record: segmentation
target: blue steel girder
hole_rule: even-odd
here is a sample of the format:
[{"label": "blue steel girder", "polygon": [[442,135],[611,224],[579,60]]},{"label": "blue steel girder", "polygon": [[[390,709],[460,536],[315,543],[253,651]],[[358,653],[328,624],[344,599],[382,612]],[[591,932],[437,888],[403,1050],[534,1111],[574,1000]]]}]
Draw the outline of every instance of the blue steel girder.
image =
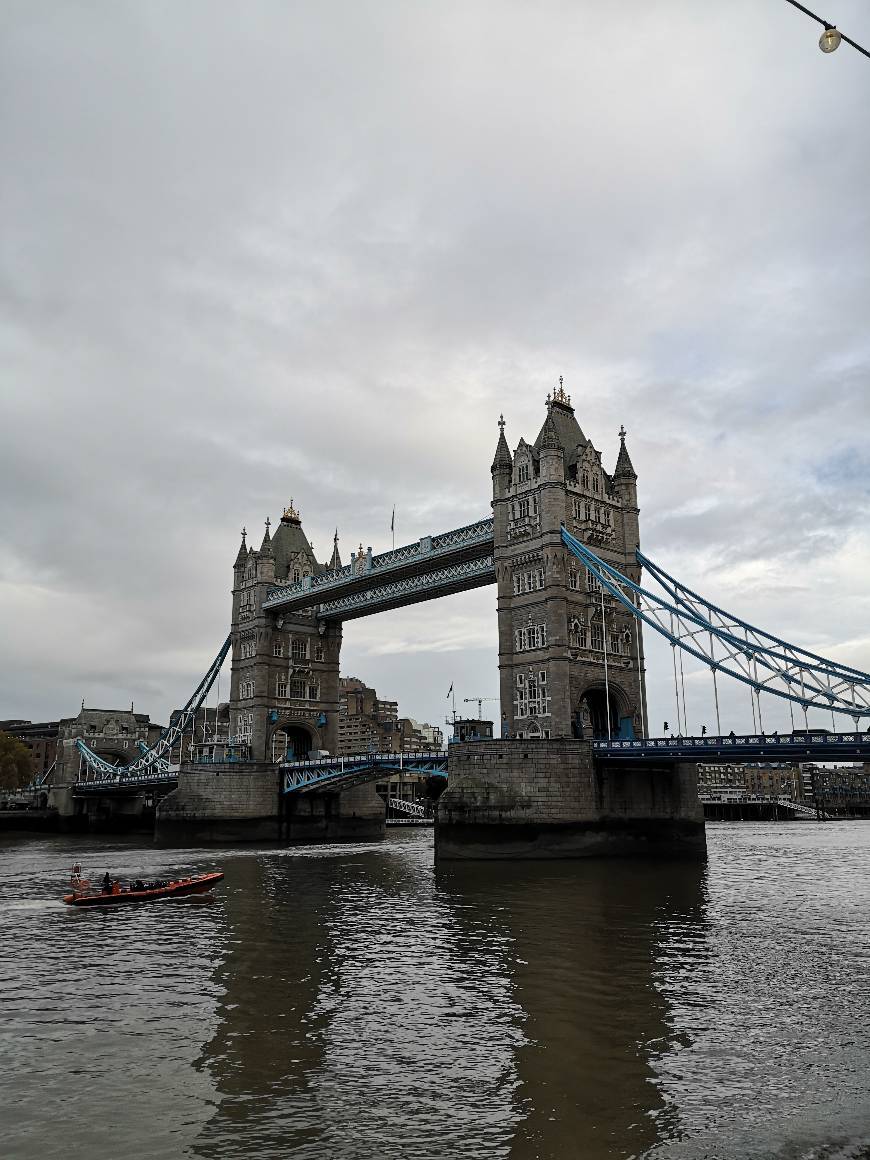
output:
[{"label": "blue steel girder", "polygon": [[263,608],[271,610],[291,611],[325,606],[372,589],[379,589],[413,577],[428,576],[443,570],[493,556],[493,519],[489,518],[441,534],[424,537],[415,542],[375,556],[363,556],[340,569],[294,583],[277,585],[269,590]]},{"label": "blue steel girder", "polygon": [[448,754],[440,752],[366,754],[341,757],[322,758],[280,764],[283,794],[298,794],[317,790],[334,792],[388,775],[413,773],[434,776],[447,776]]},{"label": "blue steel girder", "polygon": [[311,611],[322,619],[349,620],[414,603],[418,603],[494,583],[496,578],[493,555],[490,555],[443,567],[378,586],[351,592],[344,596],[312,607]]},{"label": "blue steel girder", "polygon": [[679,583],[637,550],[636,560],[663,589],[664,595],[641,587],[562,528],[562,539],[569,551],[582,562],[609,599],[615,599],[639,620],[710,668],[714,674],[721,673],[751,687],[758,695],[763,691],[806,709],[812,707],[848,714],[858,723],[862,717],[870,717],[870,674],[819,656],[764,632],[733,614],[727,613]]}]

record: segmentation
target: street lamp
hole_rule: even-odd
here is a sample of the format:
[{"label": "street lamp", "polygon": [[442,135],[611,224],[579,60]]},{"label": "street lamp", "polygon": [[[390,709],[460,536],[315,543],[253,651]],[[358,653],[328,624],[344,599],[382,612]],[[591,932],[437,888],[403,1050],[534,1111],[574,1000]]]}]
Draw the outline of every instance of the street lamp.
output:
[{"label": "street lamp", "polygon": [[847,36],[839,32],[838,29],[800,3],[796,0],[785,0],[790,4],[822,26],[824,30],[819,40],[819,48],[824,54],[829,54],[835,51],[843,40],[864,55],[870,58],[870,52]]},{"label": "street lamp", "polygon": [[819,47],[822,52],[827,54],[836,50],[841,43],[842,37],[838,30],[833,26],[827,26],[819,39]]}]

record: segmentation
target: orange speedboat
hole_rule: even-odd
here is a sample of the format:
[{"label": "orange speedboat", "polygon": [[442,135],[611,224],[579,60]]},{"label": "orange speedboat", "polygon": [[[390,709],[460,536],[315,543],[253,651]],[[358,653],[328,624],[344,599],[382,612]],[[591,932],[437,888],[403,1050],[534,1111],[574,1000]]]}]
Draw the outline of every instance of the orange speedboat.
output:
[{"label": "orange speedboat", "polygon": [[212,872],[190,877],[171,880],[143,882],[138,880],[123,887],[118,880],[105,885],[99,890],[92,890],[90,882],[82,878],[80,868],[75,866],[71,875],[71,892],[63,897],[64,904],[81,907],[96,906],[115,906],[208,892],[213,886],[224,878],[223,872]]}]

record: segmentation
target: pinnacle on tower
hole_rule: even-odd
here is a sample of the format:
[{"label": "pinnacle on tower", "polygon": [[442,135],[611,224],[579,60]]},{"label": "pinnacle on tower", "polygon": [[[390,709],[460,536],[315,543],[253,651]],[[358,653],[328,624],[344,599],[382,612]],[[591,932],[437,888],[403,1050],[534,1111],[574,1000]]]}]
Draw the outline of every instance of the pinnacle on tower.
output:
[{"label": "pinnacle on tower", "polygon": [[500,429],[500,433],[494,458],[491,469],[493,473],[501,469],[505,469],[510,472],[513,466],[512,458],[505,437],[504,432],[505,422],[502,414],[500,416],[498,424]]},{"label": "pinnacle on tower", "polygon": [[614,476],[619,476],[630,477],[636,479],[637,477],[627,450],[625,440],[627,432],[625,430],[624,426],[621,425],[619,433],[620,441],[620,449],[615,469]]},{"label": "pinnacle on tower", "polygon": [[270,526],[271,522],[268,516],[265,521],[265,532],[260,551],[260,555],[266,555],[270,556],[273,554],[272,549],[272,543],[270,533]]},{"label": "pinnacle on tower", "polygon": [[330,558],[329,569],[334,572],[338,571],[342,566],[338,545],[339,538],[337,528],[336,526],[334,537],[332,558]]},{"label": "pinnacle on tower", "polygon": [[285,524],[301,524],[301,518],[299,512],[294,506],[292,496],[289,505],[284,510],[280,521]]},{"label": "pinnacle on tower", "polygon": [[242,566],[246,564],[248,554],[246,542],[246,529],[243,527],[241,534],[241,543],[235,562],[236,567]]},{"label": "pinnacle on tower", "polygon": [[561,446],[555,424],[552,417],[552,412],[548,410],[548,414],[542,429],[539,447],[539,451],[550,450],[561,450]]}]

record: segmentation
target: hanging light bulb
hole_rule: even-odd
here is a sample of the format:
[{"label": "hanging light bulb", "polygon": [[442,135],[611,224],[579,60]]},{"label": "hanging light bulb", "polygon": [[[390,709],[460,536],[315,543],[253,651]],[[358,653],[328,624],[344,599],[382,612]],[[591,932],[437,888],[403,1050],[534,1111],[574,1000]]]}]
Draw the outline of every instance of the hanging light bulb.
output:
[{"label": "hanging light bulb", "polygon": [[842,38],[835,26],[826,27],[820,38],[819,43],[820,50],[824,53],[830,53],[834,51],[839,47]]}]

